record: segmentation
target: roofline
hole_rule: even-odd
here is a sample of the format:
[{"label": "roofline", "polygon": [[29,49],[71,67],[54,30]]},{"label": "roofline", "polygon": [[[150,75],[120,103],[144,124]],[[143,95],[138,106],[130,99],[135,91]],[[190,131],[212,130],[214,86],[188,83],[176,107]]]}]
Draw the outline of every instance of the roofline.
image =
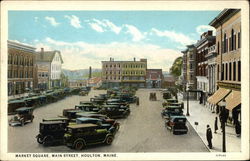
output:
[{"label": "roofline", "polygon": [[222,21],[223,22],[226,18],[231,17],[240,11],[242,9],[224,9],[223,11],[219,13],[220,14],[216,16],[209,24],[211,26],[216,27],[214,28],[218,27],[219,23],[220,25]]}]

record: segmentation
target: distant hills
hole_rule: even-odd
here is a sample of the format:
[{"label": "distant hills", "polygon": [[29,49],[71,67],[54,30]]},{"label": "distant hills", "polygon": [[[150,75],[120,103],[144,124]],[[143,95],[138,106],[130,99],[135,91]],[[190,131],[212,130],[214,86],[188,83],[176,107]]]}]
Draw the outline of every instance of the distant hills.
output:
[{"label": "distant hills", "polygon": [[[74,70],[62,69],[63,74],[69,78],[67,79],[87,79],[89,75],[89,69],[84,69]],[[92,69],[92,77],[97,77],[101,76],[101,71],[103,70],[99,69]]]}]

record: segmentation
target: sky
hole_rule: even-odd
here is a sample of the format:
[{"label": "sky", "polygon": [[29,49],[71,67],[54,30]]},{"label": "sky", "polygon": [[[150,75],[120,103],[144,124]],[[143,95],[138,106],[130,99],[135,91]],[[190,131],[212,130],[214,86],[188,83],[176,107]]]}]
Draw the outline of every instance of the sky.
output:
[{"label": "sky", "polygon": [[35,47],[38,52],[43,47],[45,51],[54,50],[60,50],[64,63],[62,67],[66,69],[74,70],[79,69],[87,69],[90,65],[93,68],[101,68],[101,61],[108,61],[111,56],[115,60],[126,61],[135,59],[146,58],[148,61],[148,68],[154,69],[158,68],[164,71],[168,71],[176,58],[182,55],[181,51],[185,49],[187,45],[195,43],[199,40],[202,33],[208,30],[216,30],[208,24],[222,11],[8,11],[8,39]]}]

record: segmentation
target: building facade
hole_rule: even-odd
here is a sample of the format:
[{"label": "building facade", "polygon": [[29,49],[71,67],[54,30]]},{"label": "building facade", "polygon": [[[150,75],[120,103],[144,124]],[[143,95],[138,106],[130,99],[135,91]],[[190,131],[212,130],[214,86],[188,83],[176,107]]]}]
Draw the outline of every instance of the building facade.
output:
[{"label": "building facade", "polygon": [[215,44],[213,45],[208,48],[208,52],[205,56],[206,60],[207,58],[208,76],[208,83],[209,81],[208,89],[209,87],[208,91],[208,95],[211,96],[217,89],[216,82],[217,84],[217,77],[216,60],[217,54],[216,50],[216,46]]},{"label": "building facade", "polygon": [[209,90],[208,68],[208,62],[206,56],[208,54],[208,50],[211,46],[215,44],[215,36],[211,35],[213,34],[212,31],[206,31],[208,32],[204,32],[200,37],[200,40],[195,44],[196,50],[196,72],[197,86],[197,90],[201,90],[203,92],[198,94],[197,96],[199,100],[200,98],[200,102],[205,104],[206,101],[208,96]]},{"label": "building facade", "polygon": [[87,86],[87,80],[85,79],[70,79],[72,80],[68,80],[68,87],[72,88],[83,87]]},{"label": "building facade", "polygon": [[12,95],[21,94],[25,93],[28,90],[32,90],[34,87],[34,80],[35,74],[34,76],[35,70],[34,66],[35,62],[35,48],[30,46],[15,42],[11,41],[7,41],[8,47],[8,96]]},{"label": "building facade", "polygon": [[163,82],[162,83],[162,87],[165,88],[172,87],[176,85],[176,80],[174,76],[170,74],[166,74],[168,75],[164,75]]},{"label": "building facade", "polygon": [[[183,55],[183,83],[184,91],[186,91],[188,89],[196,89],[196,49],[194,45],[188,45],[186,50],[182,51]],[[191,93],[190,92],[189,97],[193,99],[196,98],[197,94],[195,93]],[[185,94],[184,97],[186,97]]]},{"label": "building facade", "polygon": [[146,75],[147,63],[147,59],[140,59],[140,61],[136,61],[135,57],[133,61],[116,61],[115,62],[113,58],[110,58],[110,61],[102,61],[102,83],[104,87],[109,87],[107,88],[114,87],[124,86],[137,87],[142,88],[146,86]]},{"label": "building facade", "polygon": [[149,88],[160,88],[162,87],[163,79],[162,69],[147,69],[146,72],[146,87]]},{"label": "building facade", "polygon": [[[38,79],[40,74],[44,73],[45,75],[44,77],[40,77],[44,79],[39,79],[44,81],[46,82],[44,83],[47,84],[48,84],[48,89],[54,88],[57,87],[61,87],[61,77],[63,60],[61,56],[61,55],[60,51],[55,50],[53,51],[44,51],[44,50],[42,47],[40,52],[37,52],[36,58],[37,68],[39,69],[38,72]],[[47,79],[46,73],[48,72],[48,77]],[[44,80],[49,80],[47,81]],[[40,73],[39,71],[40,69]],[[47,70],[48,68],[48,71]]]},{"label": "building facade", "polygon": [[240,118],[241,104],[241,9],[225,9],[213,20],[208,24],[216,28],[216,49],[218,54],[216,58],[217,70],[217,82],[218,90],[209,98],[209,102],[216,105],[221,103],[225,101],[226,105],[225,107],[229,112],[229,117],[235,123],[241,120]]}]

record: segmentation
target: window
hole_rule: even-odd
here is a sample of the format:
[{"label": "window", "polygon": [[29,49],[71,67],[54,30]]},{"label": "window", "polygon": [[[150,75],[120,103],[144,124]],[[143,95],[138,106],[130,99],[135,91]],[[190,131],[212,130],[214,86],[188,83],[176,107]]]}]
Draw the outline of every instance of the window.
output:
[{"label": "window", "polygon": [[233,81],[237,80],[236,79],[236,62],[233,62]]},{"label": "window", "polygon": [[231,49],[230,51],[234,50],[234,30],[232,28],[231,33],[231,39],[230,43]]},{"label": "window", "polygon": [[229,66],[229,79],[231,82],[232,78],[232,63],[230,61]]},{"label": "window", "polygon": [[217,45],[217,53],[220,54],[220,45],[218,40]]},{"label": "window", "polygon": [[224,53],[228,52],[227,51],[226,47],[227,45],[227,43],[226,32],[224,35],[223,47],[224,45],[223,52]]},{"label": "window", "polygon": [[241,61],[238,61],[238,81],[241,81]]},{"label": "window", "polygon": [[228,80],[228,64],[226,62],[225,66],[226,64],[226,68],[225,75],[226,73],[225,80]]},{"label": "window", "polygon": [[222,80],[224,80],[224,64],[222,64],[221,79]]},{"label": "window", "polygon": [[239,30],[238,35],[238,48],[241,48],[241,32]]}]

